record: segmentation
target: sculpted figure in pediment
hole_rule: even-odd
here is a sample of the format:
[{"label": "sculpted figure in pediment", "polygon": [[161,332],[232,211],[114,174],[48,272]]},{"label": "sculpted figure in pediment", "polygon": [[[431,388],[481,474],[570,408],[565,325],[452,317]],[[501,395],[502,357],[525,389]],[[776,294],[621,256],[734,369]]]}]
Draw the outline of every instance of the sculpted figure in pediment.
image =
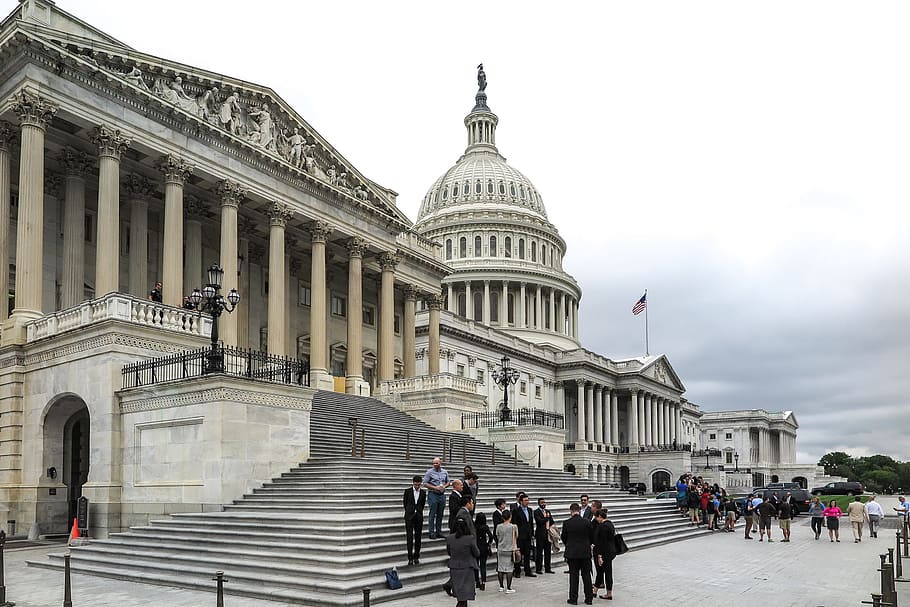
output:
[{"label": "sculpted figure in pediment", "polygon": [[350,187],[347,181],[347,172],[341,172],[338,176],[336,182],[336,187],[346,191],[350,191]]},{"label": "sculpted figure in pediment", "polygon": [[251,126],[251,132],[249,138],[251,142],[258,145],[263,148],[271,150],[275,150],[274,124],[267,103],[264,102],[261,109],[253,109],[248,111],[248,116],[254,120]]},{"label": "sculpted figure in pediment", "polygon": [[129,72],[121,73],[121,77],[137,87],[146,91],[150,90],[143,78],[142,73],[135,65]]},{"label": "sculpted figure in pediment", "polygon": [[335,165],[332,165],[326,172],[328,178],[328,182],[333,186],[337,185],[338,179],[336,170]]},{"label": "sculpted figure in pediment", "polygon": [[219,125],[219,113],[220,107],[218,101],[218,88],[214,87],[205,91],[198,99],[198,116],[211,124],[215,125]]},{"label": "sculpted figure in pediment", "polygon": [[243,136],[243,123],[241,109],[239,104],[237,95],[232,93],[221,102],[218,114],[218,120],[223,128],[224,128],[234,135]]},{"label": "sculpted figure in pediment", "polygon": [[307,145],[306,140],[303,136],[299,134],[299,128],[295,126],[289,136],[286,129],[281,135],[283,146],[286,150],[282,155],[294,166],[299,168],[302,165],[304,157],[304,149]]},{"label": "sculpted figure in pediment", "polygon": [[164,79],[158,79],[155,84],[154,93],[161,97],[166,101],[194,114],[198,114],[198,105],[196,99],[188,95],[182,87],[182,78],[178,76],[173,81],[165,83]]},{"label": "sculpted figure in pediment", "polygon": [[357,185],[354,189],[353,193],[355,197],[359,199],[364,201],[368,201],[369,196],[367,190],[360,185]]}]

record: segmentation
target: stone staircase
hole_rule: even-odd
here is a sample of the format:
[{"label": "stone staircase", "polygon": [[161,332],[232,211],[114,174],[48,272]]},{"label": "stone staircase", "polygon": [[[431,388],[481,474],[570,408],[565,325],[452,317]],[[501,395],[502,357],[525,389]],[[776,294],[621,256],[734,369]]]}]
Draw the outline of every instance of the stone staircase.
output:
[{"label": "stone staircase", "polygon": [[[454,454],[447,466],[452,476],[459,476],[464,458],[480,477],[478,510],[491,514],[495,497],[512,500],[518,488],[528,492],[534,504],[538,496],[545,497],[557,523],[568,517],[568,507],[582,492],[605,503],[616,526],[633,550],[697,535],[669,504],[655,504],[559,471],[532,468],[497,450],[494,458],[492,446],[462,435],[444,433],[375,399],[320,392],[314,398],[311,422],[311,459],[214,513],[176,514],[72,550],[72,571],[140,582],[213,591],[212,573],[217,570],[226,571],[226,593],[317,606],[361,606],[363,587],[371,587],[373,603],[436,591],[447,576],[445,542],[426,540],[426,521],[420,567],[407,567],[401,496],[414,474],[422,474],[449,443]],[[364,457],[352,457],[349,418],[355,418],[366,433]],[[397,565],[404,587],[396,592],[385,589],[383,572]],[[52,554],[48,560],[28,563],[32,566],[62,568],[62,554]],[[554,555],[554,567],[562,567],[561,553]],[[490,571],[495,570],[495,558],[490,558]]]}]

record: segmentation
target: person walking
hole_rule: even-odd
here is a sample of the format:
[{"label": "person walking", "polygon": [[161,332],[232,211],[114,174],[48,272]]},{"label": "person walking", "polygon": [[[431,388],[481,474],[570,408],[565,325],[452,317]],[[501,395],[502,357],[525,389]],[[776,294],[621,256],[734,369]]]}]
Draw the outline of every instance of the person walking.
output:
[{"label": "person walking", "polygon": [[770,501],[764,501],[759,505],[757,509],[759,517],[759,524],[760,542],[764,541],[764,536],[767,531],[768,542],[773,542],[771,527],[771,519],[777,516],[777,509],[774,503]]},{"label": "person walking", "polygon": [[826,508],[824,509],[823,514],[826,520],[826,525],[829,532],[829,537],[831,542],[840,542],[839,537],[839,520],[843,513],[835,500],[831,500]]},{"label": "person walking", "polygon": [[607,593],[599,596],[599,598],[613,600],[613,583],[612,562],[616,555],[615,550],[615,526],[607,517],[608,509],[601,509],[596,516],[598,522],[594,534],[594,556],[597,575],[594,584],[595,588],[603,588]]},{"label": "person walking", "polygon": [[413,487],[404,490],[403,498],[404,518],[406,530],[406,538],[408,557],[408,565],[419,565],[423,519],[423,512],[426,500],[426,491],[421,487],[422,477],[416,474],[412,480]]},{"label": "person walking", "polygon": [[512,583],[514,571],[514,553],[518,550],[517,531],[511,522],[512,514],[508,509],[502,509],[501,514],[502,521],[496,526],[495,531],[497,550],[497,574],[499,585],[499,592],[512,593],[516,592],[512,587]]},{"label": "person walking", "polygon": [[446,550],[449,557],[449,566],[452,592],[457,600],[456,607],[467,607],[467,602],[475,599],[475,571],[478,567],[479,550],[475,538],[470,532],[464,519],[459,518],[455,521],[454,532],[446,538]]},{"label": "person walking", "polygon": [[428,533],[429,539],[442,539],[442,523],[446,500],[445,491],[451,484],[448,473],[441,465],[441,459],[437,457],[432,461],[432,467],[427,470],[422,480],[423,486],[427,489],[428,495],[429,510]]},{"label": "person walking", "polygon": [[876,496],[872,495],[866,505],[866,511],[868,516],[870,536],[876,539],[879,523],[884,517],[884,512],[880,504],[875,499]]},{"label": "person walking", "polygon": [[790,542],[791,525],[793,513],[793,506],[786,500],[782,500],[778,506],[778,518],[783,537],[781,542]]},{"label": "person walking", "polygon": [[820,498],[817,496],[813,498],[808,511],[811,522],[811,527],[815,535],[815,540],[818,540],[822,532],[825,518],[824,515],[825,506],[821,503]]},{"label": "person walking", "polygon": [[743,517],[745,521],[744,539],[751,540],[752,539],[751,533],[754,523],[755,509],[752,502],[753,495],[749,495],[745,500]]},{"label": "person walking", "polygon": [[848,505],[846,513],[851,524],[854,537],[854,543],[860,543],[862,540],[863,526],[868,517],[865,506],[861,501],[861,496],[855,496],[854,501]]},{"label": "person walking", "polygon": [[581,577],[585,597],[584,604],[593,605],[593,598],[591,574],[591,549],[593,542],[593,527],[591,523],[580,516],[580,507],[578,503],[571,503],[570,508],[570,518],[563,524],[561,538],[564,545],[564,557],[569,568],[569,594],[567,604],[578,605],[578,595],[579,577]]}]

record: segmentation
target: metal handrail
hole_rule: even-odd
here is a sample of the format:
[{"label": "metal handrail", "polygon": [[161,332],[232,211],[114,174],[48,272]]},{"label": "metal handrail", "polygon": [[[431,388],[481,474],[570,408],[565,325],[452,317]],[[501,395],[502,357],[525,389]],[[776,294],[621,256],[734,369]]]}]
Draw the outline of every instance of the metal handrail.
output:
[{"label": "metal handrail", "polygon": [[547,427],[561,430],[565,428],[565,415],[538,409],[521,408],[523,409],[512,409],[508,419],[503,420],[500,411],[477,413],[462,413],[462,429],[472,429],[517,426],[536,426]]}]

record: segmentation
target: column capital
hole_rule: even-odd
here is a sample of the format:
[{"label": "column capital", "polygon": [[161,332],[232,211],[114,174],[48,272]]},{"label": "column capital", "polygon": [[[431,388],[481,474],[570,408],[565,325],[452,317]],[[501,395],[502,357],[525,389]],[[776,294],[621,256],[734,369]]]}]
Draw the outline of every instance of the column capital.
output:
[{"label": "column capital", "polygon": [[578,386],[583,386],[586,384],[586,380],[583,378],[576,378],[574,381],[576,382]]},{"label": "column capital", "polygon": [[147,178],[141,175],[135,174],[129,174],[122,185],[132,200],[141,200],[146,201],[154,196],[155,190],[154,184]]},{"label": "column capital", "polygon": [[488,287],[491,281],[489,280],[483,280],[483,285],[484,283],[485,287]]},{"label": "column capital", "polygon": [[278,226],[284,228],[287,222],[292,216],[292,212],[288,206],[279,202],[273,202],[268,209],[268,213],[270,218],[270,226]]},{"label": "column capital", "polygon": [[388,251],[380,254],[378,259],[382,272],[389,272],[394,271],[400,260],[399,256],[394,252],[388,252]]},{"label": "column capital", "polygon": [[362,258],[367,246],[365,239],[358,237],[352,237],[344,244],[349,254],[349,258]]},{"label": "column capital", "polygon": [[326,222],[322,220],[314,220],[309,227],[312,242],[317,243],[325,243],[329,234],[332,232],[332,227]]},{"label": "column capital", "polygon": [[[84,178],[89,171],[93,166],[93,160],[83,151],[68,148],[61,150],[58,156],[58,161],[63,168],[66,176]],[[0,126],[1,131],[3,126]]]},{"label": "column capital", "polygon": [[158,159],[157,167],[164,175],[166,183],[173,183],[183,185],[186,179],[194,170],[194,165],[173,154],[167,154]]},{"label": "column capital", "polygon": [[106,125],[101,125],[94,128],[90,134],[90,139],[98,148],[99,157],[110,157],[119,161],[122,153],[131,145],[132,140],[124,135],[120,130]]},{"label": "column capital", "polygon": [[442,293],[430,293],[426,297],[427,304],[430,310],[434,310],[437,311],[441,310],[444,300]]},{"label": "column capital", "polygon": [[221,201],[221,206],[239,207],[247,195],[247,189],[237,182],[226,179],[219,182],[216,189],[218,195]]},{"label": "column capital", "polygon": [[17,138],[17,129],[11,123],[4,121],[0,121],[0,151],[9,151],[12,145]]},{"label": "column capital", "polygon": [[410,284],[405,287],[404,292],[404,297],[406,301],[412,301],[416,302],[419,293],[416,287]]},{"label": "column capital", "polygon": [[630,392],[633,398],[636,398],[638,393],[640,390],[637,388],[633,388],[635,387],[631,388],[630,387]]},{"label": "column capital", "polygon": [[10,98],[11,109],[19,116],[22,126],[33,126],[45,130],[58,110],[59,106],[32,90],[27,88],[19,91]]},{"label": "column capital", "polygon": [[184,197],[184,213],[187,220],[196,221],[200,221],[205,218],[210,216],[208,209],[203,200],[193,195],[188,195]]}]

